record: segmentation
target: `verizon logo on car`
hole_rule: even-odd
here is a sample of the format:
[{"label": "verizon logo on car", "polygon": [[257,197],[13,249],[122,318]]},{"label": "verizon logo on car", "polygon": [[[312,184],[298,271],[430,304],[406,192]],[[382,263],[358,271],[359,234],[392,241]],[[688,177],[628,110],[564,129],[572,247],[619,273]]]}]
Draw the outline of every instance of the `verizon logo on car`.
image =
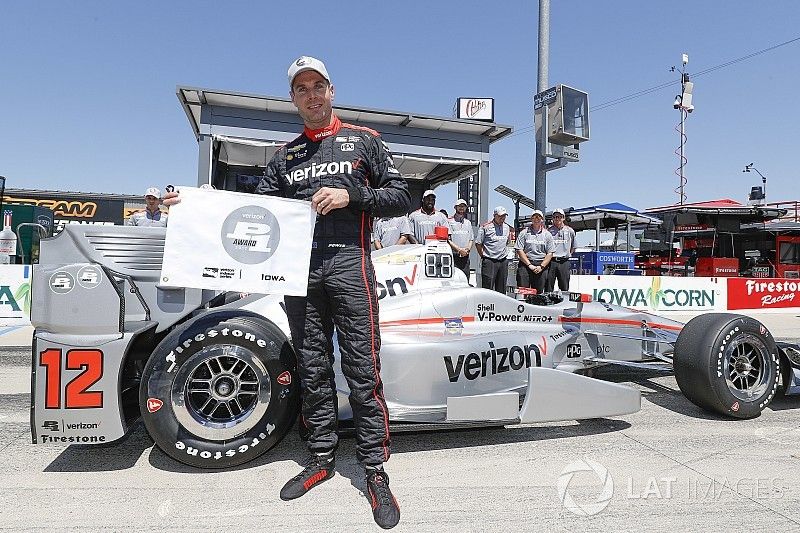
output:
[{"label": "verizon logo on car", "polygon": [[468,380],[474,380],[480,377],[484,377],[531,367],[533,363],[537,366],[541,366],[541,350],[534,344],[529,344],[524,346],[496,347],[493,342],[488,342],[489,349],[485,351],[462,354],[455,356],[444,356],[444,362],[450,382],[458,382],[462,375]]}]

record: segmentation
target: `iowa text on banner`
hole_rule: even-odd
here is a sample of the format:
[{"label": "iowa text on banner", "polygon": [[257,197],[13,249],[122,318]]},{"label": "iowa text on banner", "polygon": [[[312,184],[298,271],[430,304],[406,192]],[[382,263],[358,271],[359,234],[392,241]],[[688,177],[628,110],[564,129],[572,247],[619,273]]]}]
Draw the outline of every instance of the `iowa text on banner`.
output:
[{"label": "iowa text on banner", "polygon": [[306,292],[313,231],[316,215],[309,202],[243,193],[182,187],[180,191],[181,202],[170,208],[160,285],[171,287],[186,287],[255,293],[305,296]]}]

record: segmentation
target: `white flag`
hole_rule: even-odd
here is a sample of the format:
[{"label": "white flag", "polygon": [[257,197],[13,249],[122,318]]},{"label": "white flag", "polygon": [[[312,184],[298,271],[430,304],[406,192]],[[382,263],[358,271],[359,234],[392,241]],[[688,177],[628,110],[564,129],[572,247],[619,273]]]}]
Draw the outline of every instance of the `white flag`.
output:
[{"label": "white flag", "polygon": [[170,207],[160,282],[161,286],[184,287],[255,293],[306,296],[311,248],[316,214],[309,202],[275,197],[208,189],[181,187],[180,192],[181,203]]}]

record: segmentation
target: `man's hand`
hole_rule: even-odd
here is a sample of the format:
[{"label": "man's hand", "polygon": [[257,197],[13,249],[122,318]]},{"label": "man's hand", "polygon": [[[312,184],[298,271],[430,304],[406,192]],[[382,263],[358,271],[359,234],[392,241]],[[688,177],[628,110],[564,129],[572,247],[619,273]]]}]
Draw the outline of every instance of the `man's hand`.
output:
[{"label": "man's hand", "polygon": [[168,192],[163,196],[162,202],[165,206],[169,207],[178,203],[180,203],[181,200],[178,192],[172,191],[173,192]]},{"label": "man's hand", "polygon": [[344,189],[325,187],[321,187],[313,196],[311,200],[312,207],[318,214],[326,215],[332,210],[346,207],[349,203],[349,193]]}]

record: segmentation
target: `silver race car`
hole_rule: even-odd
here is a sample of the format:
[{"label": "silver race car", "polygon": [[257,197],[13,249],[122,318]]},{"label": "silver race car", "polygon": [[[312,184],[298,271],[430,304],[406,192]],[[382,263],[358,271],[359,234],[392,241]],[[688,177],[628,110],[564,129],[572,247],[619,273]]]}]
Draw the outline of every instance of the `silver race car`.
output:
[{"label": "silver race car", "polygon": [[[281,297],[224,293],[158,286],[166,229],[69,225],[56,237],[43,241],[33,280],[32,322],[35,328],[32,351],[31,427],[33,443],[98,444],[120,440],[140,416],[158,447],[178,461],[204,468],[228,467],[250,461],[271,449],[293,427],[299,408],[299,386]],[[756,417],[773,398],[781,381],[789,394],[800,391],[800,348],[775,342],[767,329],[753,318],[709,313],[684,324],[601,302],[591,302],[581,294],[518,294],[516,298],[470,286],[462,272],[454,268],[448,243],[429,239],[425,245],[395,246],[373,252],[380,305],[382,378],[393,431],[492,426],[625,415],[640,410],[640,392],[632,387],[591,378],[592,369],[607,363],[673,369],[685,397],[703,408],[737,418]],[[346,383],[337,367],[339,418],[345,426],[352,417]]]}]

